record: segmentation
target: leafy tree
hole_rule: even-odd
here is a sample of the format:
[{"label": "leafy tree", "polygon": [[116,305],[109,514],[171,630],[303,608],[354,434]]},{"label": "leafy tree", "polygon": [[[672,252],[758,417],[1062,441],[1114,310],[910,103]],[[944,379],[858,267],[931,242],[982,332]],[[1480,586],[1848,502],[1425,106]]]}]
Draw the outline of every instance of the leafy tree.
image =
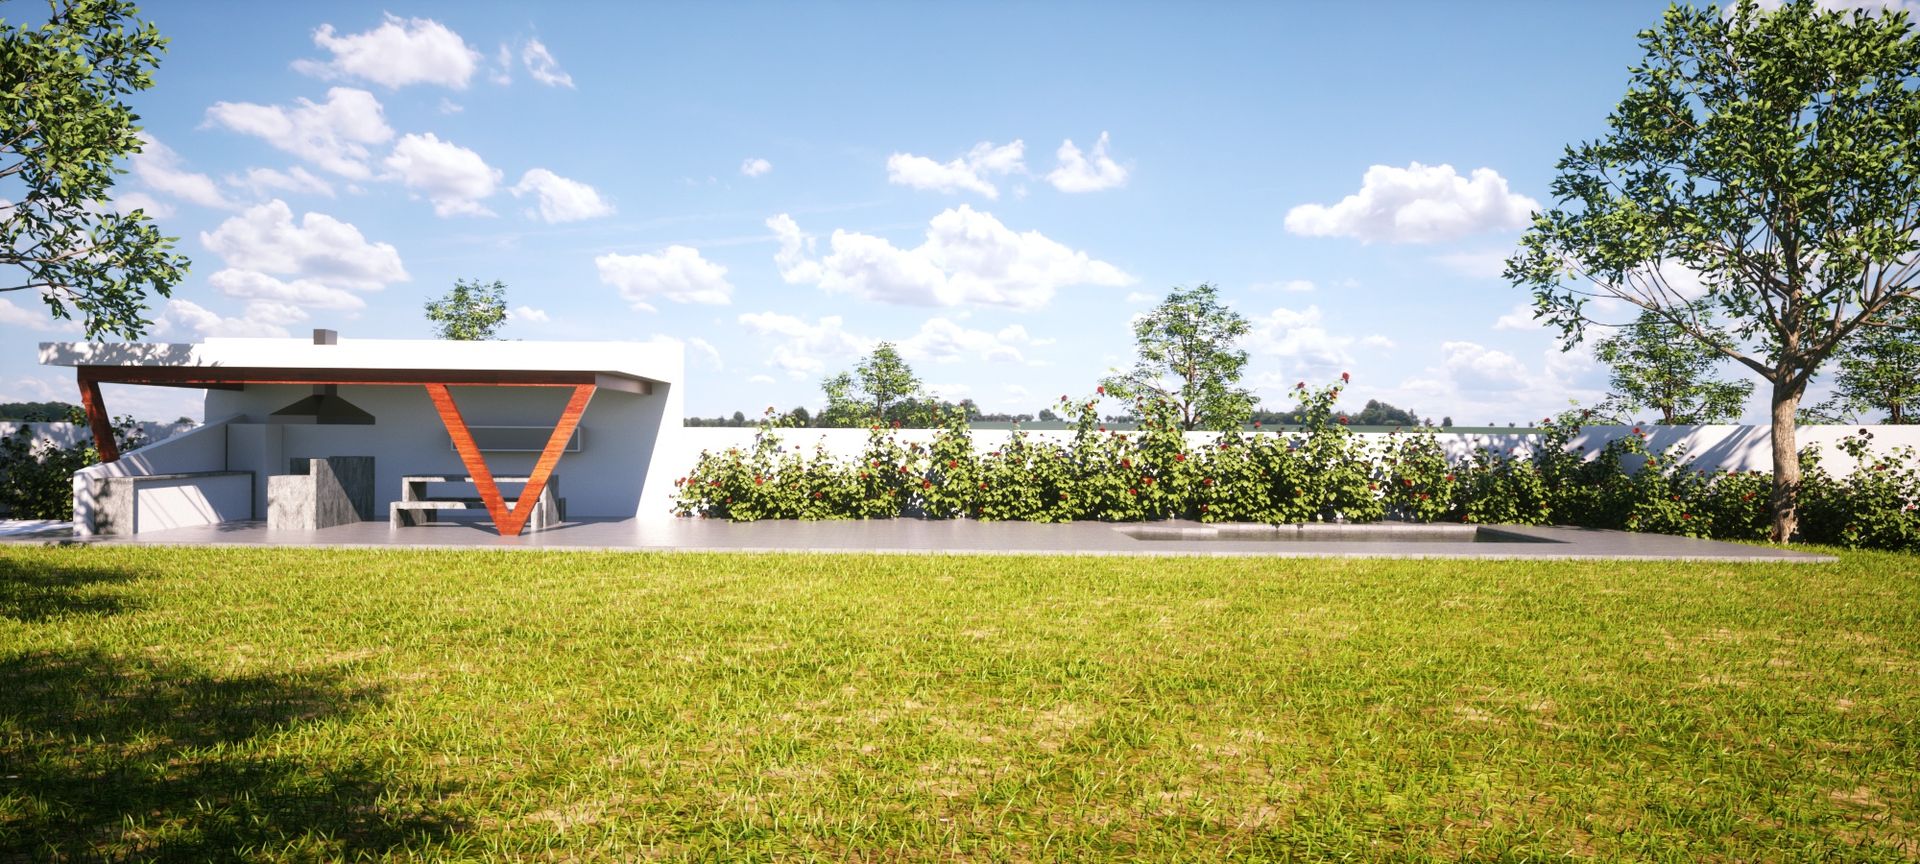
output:
[{"label": "leafy tree", "polygon": [[0,278],[0,291],[37,293],[55,319],[79,317],[89,339],[107,334],[137,339],[151,322],[143,317],[148,292],[166,298],[190,263],[171,251],[176,238],[164,236],[142,210],[120,215],[110,208],[117,161],[142,151],[137,116],[121,97],[153,86],[151,74],[166,43],[152,24],[138,21],[136,6],[123,0],[59,0],[42,26],[0,24],[0,181],[4,181],[6,206],[0,208],[0,267],[13,275]]},{"label": "leafy tree", "polygon": [[481,341],[494,339],[507,318],[506,285],[502,280],[484,284],[478,280],[458,279],[450,293],[425,303],[425,316],[434,325],[437,338],[461,341]]},{"label": "leafy tree", "polygon": [[930,413],[922,384],[891,342],[882,342],[850,372],[842,372],[828,377],[820,384],[827,397],[827,404],[817,417],[818,425],[830,427],[853,427],[878,422],[914,425]]},{"label": "leafy tree", "polygon": [[1249,355],[1235,345],[1250,329],[1244,317],[1219,302],[1215,286],[1204,283],[1191,290],[1175,289],[1159,306],[1133,323],[1138,355],[1132,371],[1107,377],[1101,382],[1108,395],[1127,400],[1141,399],[1171,404],[1183,429],[1209,428],[1224,431],[1241,427],[1251,415],[1254,399],[1248,390],[1236,387]]},{"label": "leafy tree", "polygon": [[1350,419],[1352,423],[1368,426],[1421,426],[1421,420],[1410,411],[1398,408],[1390,404],[1374,400],[1368,400],[1362,411]]},{"label": "leafy tree", "polygon": [[1442,418],[1440,426],[1443,428],[1449,428],[1453,426],[1453,420],[1449,415]]},{"label": "leafy tree", "polygon": [[1853,416],[1866,411],[1884,411],[1890,424],[1910,424],[1920,420],[1920,319],[1903,315],[1897,322],[1882,326],[1862,327],[1849,341],[1840,360],[1834,399],[1821,406],[1819,413],[1832,416]]},{"label": "leafy tree", "polygon": [[46,402],[20,402],[0,403],[0,420],[10,420],[26,422],[62,422],[71,421],[84,415],[80,408],[71,404],[57,401]]},{"label": "leafy tree", "polygon": [[1633,324],[1595,344],[1595,356],[1612,368],[1610,382],[1613,392],[1601,410],[1625,418],[1645,407],[1659,412],[1663,424],[1705,424],[1731,422],[1737,419],[1753,389],[1752,381],[1729,382],[1713,379],[1710,372],[1726,358],[1687,334],[1683,329],[1651,313],[1643,313]]},{"label": "leafy tree", "polygon": [[1919,293],[1920,163],[1920,48],[1905,13],[1826,12],[1811,0],[1793,0],[1770,12],[1743,0],[1730,11],[1672,6],[1657,27],[1639,34],[1645,60],[1632,69],[1628,93],[1608,118],[1605,137],[1566,149],[1552,187],[1558,206],[1536,218],[1505,270],[1511,282],[1531,289],[1539,315],[1559,327],[1569,345],[1580,338],[1595,296],[1635,306],[1754,372],[1770,385],[1772,463],[1771,537],[1783,542],[1795,535],[1800,474],[1795,435],[1795,415],[1809,379],[1855,330],[1882,321],[1893,303]]}]

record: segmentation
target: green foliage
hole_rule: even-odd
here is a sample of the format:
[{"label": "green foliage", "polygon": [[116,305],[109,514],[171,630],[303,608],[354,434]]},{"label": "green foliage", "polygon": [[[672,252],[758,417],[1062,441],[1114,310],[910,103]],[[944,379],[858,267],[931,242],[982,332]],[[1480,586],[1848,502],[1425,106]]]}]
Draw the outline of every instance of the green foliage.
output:
[{"label": "green foliage", "polygon": [[1808,540],[1854,548],[1890,549],[1920,553],[1920,456],[1911,448],[1896,448],[1891,453],[1877,454],[1870,449],[1873,434],[1865,429],[1841,441],[1838,447],[1854,461],[1853,471],[1844,479],[1834,479],[1821,468],[1813,451],[1804,452],[1809,487],[1805,531]]},{"label": "green foliage", "polygon": [[1659,413],[1661,425],[1729,423],[1738,419],[1754,386],[1750,381],[1723,381],[1712,378],[1712,372],[1726,358],[1689,336],[1683,329],[1650,313],[1642,313],[1634,323],[1595,344],[1595,356],[1610,367],[1612,393],[1603,409],[1629,423],[1636,412],[1646,408]]},{"label": "green foliage", "polygon": [[[99,461],[99,454],[90,439],[68,447],[59,447],[44,439],[37,440],[31,429],[24,428],[0,439],[0,512],[14,519],[72,520],[73,516],[72,474]],[[114,434],[121,453],[125,453],[149,443],[132,417],[119,417],[114,422]]]},{"label": "green foliage", "polygon": [[506,283],[498,280],[486,284],[478,280],[457,279],[455,285],[447,294],[426,303],[424,309],[426,318],[433,323],[436,338],[459,341],[482,341],[496,339],[498,331],[507,319]]},{"label": "green foliage", "polygon": [[123,0],[56,0],[45,23],[38,26],[0,24],[0,176],[10,180],[9,204],[0,218],[0,265],[16,274],[0,282],[0,293],[19,291],[39,295],[55,319],[79,318],[89,339],[109,335],[137,339],[152,322],[144,317],[148,293],[167,298],[190,262],[171,251],[176,238],[165,237],[142,210],[120,215],[110,207],[118,161],[142,151],[137,115],[122,98],[153,86],[151,74],[166,43],[152,24],[138,20],[136,6]]},{"label": "green foliage", "polygon": [[1887,423],[1897,425],[1920,422],[1920,319],[1914,318],[1913,304],[1908,303],[1892,324],[1864,327],[1850,339],[1840,357],[1834,399],[1821,406],[1823,412],[1835,418],[1856,416],[1867,411],[1885,412]]},{"label": "green foliage", "polygon": [[1359,413],[1350,418],[1351,424],[1365,426],[1395,426],[1414,427],[1422,425],[1422,419],[1408,410],[1399,408],[1388,403],[1370,399]]},{"label": "green foliage", "polygon": [[1590,298],[1617,300],[1649,312],[1705,349],[1738,361],[1770,384],[1774,448],[1773,538],[1785,541],[1794,531],[1798,476],[1793,424],[1808,381],[1855,330],[1875,324],[1920,292],[1920,269],[1905,265],[1920,247],[1920,45],[1907,14],[1828,11],[1812,0],[1792,0],[1770,11],[1743,0],[1732,9],[1670,6],[1659,26],[1639,34],[1645,59],[1632,69],[1628,92],[1609,117],[1605,137],[1567,148],[1552,186],[1557,206],[1537,216],[1506,269],[1508,279],[1531,290],[1539,316],[1576,342],[1587,324]]},{"label": "green foliage", "polygon": [[920,381],[892,343],[882,342],[850,372],[841,372],[823,379],[821,386],[827,398],[827,404],[816,419],[816,424],[825,427],[860,427],[875,423],[916,426],[924,425],[930,420],[937,404],[927,396]]},{"label": "green foliage", "polygon": [[1115,398],[1145,400],[1173,406],[1182,430],[1204,429],[1225,430],[1237,428],[1246,423],[1255,401],[1248,390],[1236,387],[1249,355],[1235,346],[1250,328],[1244,317],[1219,301],[1215,286],[1204,283],[1191,290],[1175,289],[1159,306],[1133,323],[1138,356],[1132,371],[1103,379],[1104,389]]},{"label": "green foliage", "polygon": [[81,422],[82,412],[79,406],[57,401],[45,402],[20,402],[0,403],[0,420],[28,422]]}]

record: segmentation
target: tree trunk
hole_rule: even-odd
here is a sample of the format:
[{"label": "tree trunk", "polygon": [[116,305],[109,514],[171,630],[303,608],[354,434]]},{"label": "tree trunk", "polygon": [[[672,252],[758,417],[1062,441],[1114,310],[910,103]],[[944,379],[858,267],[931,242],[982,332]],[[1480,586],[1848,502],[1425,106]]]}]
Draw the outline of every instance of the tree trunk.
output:
[{"label": "tree trunk", "polygon": [[1802,388],[1789,383],[1775,382],[1771,402],[1771,437],[1773,474],[1770,501],[1772,516],[1771,540],[1780,543],[1790,542],[1797,529],[1797,504],[1801,478],[1796,439],[1797,411]]}]

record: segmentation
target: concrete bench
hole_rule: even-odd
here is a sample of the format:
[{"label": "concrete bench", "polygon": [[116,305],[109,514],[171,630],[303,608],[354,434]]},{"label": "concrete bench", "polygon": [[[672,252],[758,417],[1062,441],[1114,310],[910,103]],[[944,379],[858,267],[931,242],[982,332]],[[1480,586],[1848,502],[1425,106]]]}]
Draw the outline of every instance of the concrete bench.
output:
[{"label": "concrete bench", "polygon": [[[408,475],[402,477],[402,500],[392,502],[389,507],[390,527],[399,528],[435,522],[440,512],[451,511],[486,510],[482,498],[470,496],[429,496],[428,486],[435,484],[473,484],[473,477],[464,475]],[[539,531],[565,521],[566,500],[559,496],[559,476],[551,474],[538,500],[532,505],[534,509],[528,524],[530,530]],[[524,485],[532,478],[525,476],[498,476],[493,479],[500,485]],[[511,496],[506,503],[511,507],[516,503]]]}]

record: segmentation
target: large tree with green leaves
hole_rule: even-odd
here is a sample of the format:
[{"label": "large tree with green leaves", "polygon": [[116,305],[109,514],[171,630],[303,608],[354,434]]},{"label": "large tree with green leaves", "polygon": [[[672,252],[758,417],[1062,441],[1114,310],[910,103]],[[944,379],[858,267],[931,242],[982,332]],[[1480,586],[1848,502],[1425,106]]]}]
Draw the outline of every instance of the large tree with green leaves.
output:
[{"label": "large tree with green leaves", "polygon": [[1770,12],[1746,0],[1730,10],[1671,7],[1658,26],[1639,34],[1645,58],[1631,70],[1628,92],[1608,119],[1605,137],[1568,148],[1557,166],[1554,209],[1538,215],[1505,272],[1510,280],[1531,290],[1538,314],[1576,342],[1589,322],[1621,323],[1617,309],[1645,312],[1753,371],[1770,386],[1772,463],[1772,537],[1783,542],[1794,536],[1800,475],[1795,432],[1796,413],[1810,377],[1860,328],[1883,323],[1892,305],[1920,291],[1920,43],[1904,13],[1827,12],[1809,0],[1794,0]]},{"label": "large tree with green leaves", "polygon": [[821,386],[827,397],[827,404],[816,420],[818,425],[832,427],[860,426],[878,422],[919,425],[930,411],[929,400],[920,382],[892,342],[881,342],[849,372],[841,372],[823,379]]},{"label": "large tree with green leaves", "polygon": [[1720,353],[1704,345],[1677,326],[1651,313],[1644,313],[1630,325],[1596,343],[1595,356],[1610,367],[1612,392],[1602,410],[1619,417],[1628,417],[1644,409],[1658,412],[1662,424],[1705,424],[1735,422],[1741,414],[1754,387],[1751,381],[1725,381],[1713,378],[1713,371],[1726,360]]},{"label": "large tree with green leaves", "polygon": [[445,295],[425,303],[425,316],[433,324],[437,338],[462,341],[481,341],[494,339],[507,317],[506,284],[501,281],[486,283],[476,280],[457,279],[454,287]]},{"label": "large tree with green leaves", "polygon": [[1236,430],[1250,418],[1255,400],[1247,389],[1236,387],[1249,356],[1236,344],[1250,329],[1244,317],[1219,301],[1216,286],[1204,283],[1192,289],[1176,289],[1153,310],[1132,322],[1138,355],[1132,371],[1107,377],[1101,382],[1107,394],[1116,398],[1158,401],[1171,405],[1185,429]]},{"label": "large tree with green leaves", "polygon": [[0,200],[0,271],[0,294],[15,292],[38,296],[55,319],[79,319],[89,338],[110,334],[137,339],[151,322],[144,317],[148,292],[166,298],[190,262],[171,251],[176,238],[164,237],[143,211],[116,213],[110,204],[119,161],[142,151],[137,115],[121,98],[152,86],[151,73],[166,42],[152,24],[139,21],[133,4],[119,0],[57,0],[41,23],[0,22]]}]

